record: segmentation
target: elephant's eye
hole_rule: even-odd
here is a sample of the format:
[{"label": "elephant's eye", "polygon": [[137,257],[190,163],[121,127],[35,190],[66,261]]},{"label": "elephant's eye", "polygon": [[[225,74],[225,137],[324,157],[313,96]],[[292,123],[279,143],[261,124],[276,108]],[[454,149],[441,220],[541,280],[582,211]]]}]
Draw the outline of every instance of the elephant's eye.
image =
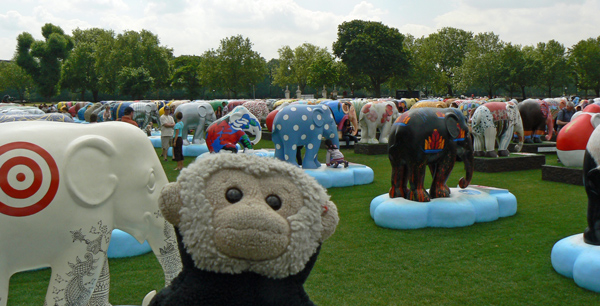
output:
[{"label": "elephant's eye", "polygon": [[266,203],[274,210],[278,210],[282,207],[282,203],[280,198],[276,195],[270,195],[266,197]]},{"label": "elephant's eye", "polygon": [[227,201],[228,201],[233,204],[241,200],[243,196],[243,194],[239,189],[235,188],[232,188],[228,189],[225,196],[226,196]]},{"label": "elephant's eye", "polygon": [[151,169],[149,175],[149,176],[146,188],[147,186],[147,188],[150,192],[154,192],[155,188],[156,180],[155,174],[153,169]]}]

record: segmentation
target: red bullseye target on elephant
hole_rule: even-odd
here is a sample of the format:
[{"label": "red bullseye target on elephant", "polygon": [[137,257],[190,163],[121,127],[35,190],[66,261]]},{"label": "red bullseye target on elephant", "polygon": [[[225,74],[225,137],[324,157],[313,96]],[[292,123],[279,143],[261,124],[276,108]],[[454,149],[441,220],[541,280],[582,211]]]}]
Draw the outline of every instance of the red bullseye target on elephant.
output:
[{"label": "red bullseye target on elephant", "polygon": [[57,165],[52,156],[45,150],[39,146],[28,142],[14,142],[0,146],[0,214],[18,217],[29,216],[38,213],[50,204],[54,198],[57,192],[59,184],[59,173]]}]

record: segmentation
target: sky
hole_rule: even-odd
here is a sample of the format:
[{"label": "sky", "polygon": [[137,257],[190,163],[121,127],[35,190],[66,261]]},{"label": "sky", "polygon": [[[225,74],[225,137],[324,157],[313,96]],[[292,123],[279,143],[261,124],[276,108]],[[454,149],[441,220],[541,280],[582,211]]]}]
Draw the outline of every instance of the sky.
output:
[{"label": "sky", "polygon": [[337,38],[337,28],[341,23],[355,19],[377,21],[418,38],[435,32],[444,27],[453,27],[476,33],[493,32],[506,42],[523,45],[534,45],[554,39],[568,48],[580,41],[600,36],[600,0],[36,0],[2,0],[0,11],[0,59],[7,60],[12,58],[16,49],[16,38],[20,33],[27,32],[33,35],[35,39],[42,40],[41,27],[47,22],[61,27],[69,35],[73,29],[103,28],[112,30],[117,34],[130,30],[139,31],[146,29],[157,35],[162,45],[173,49],[174,55],[200,55],[211,49],[217,49],[222,39],[236,35],[241,35],[253,42],[253,49],[267,60],[278,57],[278,49],[286,45],[294,48],[304,43],[309,43],[331,50],[332,44]]}]

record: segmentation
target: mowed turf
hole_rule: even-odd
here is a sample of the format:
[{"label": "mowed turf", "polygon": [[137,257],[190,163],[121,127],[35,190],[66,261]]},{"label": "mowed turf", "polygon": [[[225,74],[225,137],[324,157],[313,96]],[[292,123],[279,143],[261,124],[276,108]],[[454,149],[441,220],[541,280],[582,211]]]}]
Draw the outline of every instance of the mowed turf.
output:
[{"label": "mowed turf", "polygon": [[[573,281],[556,273],[551,265],[550,255],[553,245],[562,238],[583,232],[586,226],[587,198],[583,187],[541,180],[541,169],[500,173],[474,173],[472,184],[506,188],[517,197],[518,211],[516,215],[491,222],[460,228],[430,228],[414,230],[391,230],[376,226],[368,213],[372,198],[389,191],[391,168],[387,155],[371,156],[354,154],[351,150],[341,149],[348,161],[369,165],[376,172],[373,184],[343,188],[333,188],[328,191],[340,214],[340,222],[334,235],[324,243],[316,265],[304,287],[317,305],[600,305],[600,294],[580,288]],[[110,260],[111,283],[110,298],[113,305],[139,305],[146,293],[154,289],[159,290],[164,283],[162,269],[151,253],[133,258]],[[11,279],[9,305],[42,305],[50,273],[48,269],[42,271],[18,273]],[[463,163],[457,162],[447,185],[456,187],[460,177],[464,175]],[[162,162],[170,181],[174,181],[179,172],[173,170],[175,162]],[[264,140],[259,143],[259,148],[273,147],[272,142]],[[549,155],[546,159],[556,162],[556,155]],[[321,149],[320,160],[324,161],[325,151]],[[430,184],[431,176],[427,174],[426,185]],[[194,158],[187,157],[185,163],[193,162]]]}]

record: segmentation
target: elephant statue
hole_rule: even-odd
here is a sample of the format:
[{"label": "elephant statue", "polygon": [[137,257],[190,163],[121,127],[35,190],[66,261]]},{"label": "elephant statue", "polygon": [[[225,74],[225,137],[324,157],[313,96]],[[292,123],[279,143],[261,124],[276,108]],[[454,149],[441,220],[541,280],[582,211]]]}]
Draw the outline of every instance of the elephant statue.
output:
[{"label": "elephant statue", "polygon": [[583,234],[584,241],[589,244],[596,245],[600,245],[600,167],[600,131],[597,127],[589,138],[585,152],[583,162],[583,181],[588,199],[587,222],[587,227]]},{"label": "elephant statue", "polygon": [[[509,155],[508,146],[515,133],[518,135],[518,144],[514,147],[518,153],[522,148],[524,140],[523,124],[516,102],[510,101],[508,102],[488,102],[476,108],[471,119],[471,126],[474,139],[474,151],[475,156],[495,157]],[[495,142],[498,141],[498,154],[495,150]]]},{"label": "elephant statue", "polygon": [[107,251],[113,229],[117,228],[130,234],[140,242],[147,240],[163,269],[167,286],[179,272],[182,266],[173,228],[162,216],[158,207],[158,199],[162,189],[168,182],[161,164],[151,144],[144,133],[131,125],[114,122],[85,125],[38,121],[3,123],[0,138],[0,166],[3,178],[0,182],[0,223],[2,234],[0,238],[0,306],[7,305],[9,278],[16,272],[46,267],[51,267],[51,275],[44,305],[109,305],[109,275]]},{"label": "elephant statue", "polygon": [[7,114],[0,114],[0,123],[8,122],[23,121],[44,121],[67,122],[74,122],[72,118],[69,115],[61,113],[49,113],[44,115],[36,114],[17,114],[13,115]]},{"label": "elephant statue", "polygon": [[0,114],[11,115],[41,115],[45,114],[45,112],[36,107],[24,106],[11,106],[7,107],[3,107],[0,111]]},{"label": "elephant statue", "polygon": [[272,140],[275,145],[275,157],[279,159],[293,164],[298,165],[296,158],[299,147],[304,146],[306,150],[302,163],[303,169],[318,169],[321,165],[316,157],[321,144],[322,138],[330,139],[339,148],[339,142],[337,126],[330,108],[324,105],[293,104],[281,109],[274,118]]},{"label": "elephant statue", "polygon": [[562,164],[568,167],[582,167],[586,148],[590,137],[593,132],[600,123],[600,106],[596,105],[593,105],[584,111],[577,112],[572,116],[571,121],[558,132],[556,139],[557,156]]},{"label": "elephant statue", "polygon": [[259,120],[260,123],[265,122],[269,112],[267,104],[265,101],[258,100],[254,100],[252,101],[248,101],[242,104],[245,107]]},{"label": "elephant statue", "polygon": [[473,115],[473,114],[478,107],[484,104],[485,104],[485,102],[480,100],[455,100],[452,105],[451,107],[455,107],[459,109],[467,119],[468,122],[470,122]]},{"label": "elephant statue", "polygon": [[[237,145],[238,141],[244,148],[252,149],[252,146],[257,144],[260,140],[262,136],[260,122],[248,109],[243,106],[238,106],[229,113],[213,122],[207,129],[206,143],[210,153],[218,153],[223,149],[237,153]],[[253,134],[256,138],[251,142],[246,132]]]},{"label": "elephant statue", "polygon": [[207,127],[217,119],[215,113],[211,104],[207,102],[199,101],[182,104],[178,106],[174,113],[181,112],[183,116],[181,121],[184,126],[182,130],[183,145],[190,145],[189,141],[187,140],[189,131],[193,129],[195,132],[192,141],[193,144],[200,144],[205,142],[205,134]]},{"label": "elephant statue", "polygon": [[105,105],[101,102],[97,102],[92,105],[86,108],[85,112],[84,113],[84,120],[88,122],[90,122],[90,118],[92,114],[97,114],[95,115],[99,116],[99,114],[103,109],[103,105]]},{"label": "elephant statue", "polygon": [[518,108],[523,122],[524,136],[524,143],[542,143],[540,136],[547,133],[545,139],[549,141],[552,137],[554,130],[554,123],[551,111],[548,103],[542,100],[528,99],[518,104]]},{"label": "elephant statue", "polygon": [[82,120],[80,121],[85,121],[85,113],[88,108],[94,105],[93,103],[89,102],[88,103],[81,107],[77,112],[77,119]]},{"label": "elephant statue", "polygon": [[415,103],[411,108],[431,107],[432,108],[447,108],[448,106],[449,105],[445,102],[441,101],[436,101],[438,100],[432,101],[429,100],[425,101],[420,101]]},{"label": "elephant statue", "polygon": [[90,102],[77,102],[70,105],[72,106],[68,108],[68,112],[75,118],[78,118],[78,113],[80,109],[90,104],[93,104]]},{"label": "elephant statue", "polygon": [[134,111],[133,116],[133,120],[135,120],[140,128],[145,129],[147,125],[153,122],[157,122],[160,126],[160,122],[158,113],[158,109],[156,104],[151,102],[136,102],[129,105]]},{"label": "elephant statue", "polygon": [[[452,108],[441,109],[435,108],[414,108],[402,114],[393,124],[388,145],[389,149],[389,158],[392,166],[391,187],[389,193],[390,198],[402,197],[412,201],[427,202],[432,198],[450,197],[450,190],[446,183],[458,155],[463,160],[466,173],[466,178],[459,179],[459,186],[464,189],[470,184],[474,169],[474,159],[472,141],[466,119],[459,110]],[[429,193],[424,189],[424,182],[426,166],[428,165],[433,178]],[[406,187],[410,181],[410,190]]]},{"label": "elephant statue", "polygon": [[[361,138],[359,143],[377,144],[378,143],[387,144],[391,128],[393,123],[398,117],[398,111],[394,103],[389,101],[376,101],[374,102],[369,102],[363,106],[360,111],[359,122],[361,130]],[[376,133],[379,128],[380,134],[379,140],[376,139]]]},{"label": "elephant statue", "polygon": [[320,103],[329,107],[332,112],[335,121],[338,129],[338,131],[342,131],[345,121],[349,120],[350,123],[354,129],[353,130],[352,134],[354,137],[357,133],[359,128],[358,123],[357,114],[353,104],[349,102],[344,102],[336,100],[331,100]]}]

